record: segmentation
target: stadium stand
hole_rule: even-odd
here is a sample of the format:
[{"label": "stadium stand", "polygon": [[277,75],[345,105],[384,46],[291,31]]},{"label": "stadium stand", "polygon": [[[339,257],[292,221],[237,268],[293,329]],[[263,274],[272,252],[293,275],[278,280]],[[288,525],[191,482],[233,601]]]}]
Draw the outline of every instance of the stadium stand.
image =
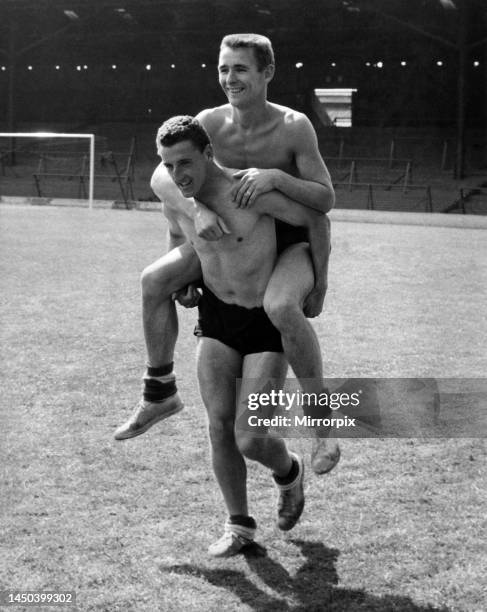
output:
[{"label": "stadium stand", "polygon": [[[470,163],[468,177],[460,182],[453,178],[453,149],[448,131],[407,129],[403,130],[383,130],[375,128],[329,128],[318,127],[319,145],[330,171],[337,193],[337,208],[388,211],[435,212],[483,215],[487,214],[487,175],[472,145],[468,157]],[[159,161],[154,144],[158,123],[108,123],[96,125],[84,125],[83,131],[96,133],[95,199],[107,201],[111,206],[129,208],[145,203],[143,207],[155,208],[149,203],[158,201],[150,189],[150,177]],[[8,150],[3,149],[0,142],[0,196],[18,195],[30,198],[68,198],[85,197],[87,185],[86,164],[86,151],[73,153],[59,151],[59,146],[33,150],[17,149],[15,166],[10,163]]]}]

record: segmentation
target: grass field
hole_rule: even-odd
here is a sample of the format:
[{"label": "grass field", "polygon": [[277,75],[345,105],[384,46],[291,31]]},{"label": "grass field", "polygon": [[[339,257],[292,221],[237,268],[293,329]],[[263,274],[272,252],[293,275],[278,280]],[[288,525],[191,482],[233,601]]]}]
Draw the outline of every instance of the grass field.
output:
[{"label": "grass field", "polygon": [[[267,473],[252,464],[249,471],[251,509],[259,524],[258,539],[268,547],[267,558],[243,557],[214,561],[206,555],[207,545],[220,535],[225,514],[210,468],[206,437],[206,423],[195,374],[194,311],[181,311],[176,369],[186,410],[135,440],[115,443],[112,430],[129,414],[138,398],[144,355],[140,319],[139,276],[142,268],[165,250],[165,225],[161,214],[144,212],[1,206],[0,282],[2,370],[0,459],[2,467],[0,589],[76,590],[79,611],[295,611],[368,612],[485,611],[487,607],[487,492],[485,439],[407,439],[343,440],[342,461],[331,475],[316,478],[309,469],[308,440],[292,440],[292,447],[307,454],[307,501],[301,523],[285,536],[274,527],[275,492]],[[333,224],[333,253],[326,310],[314,323],[321,342],[327,377],[483,377],[487,371],[486,337],[487,235],[485,230],[351,223]]]}]

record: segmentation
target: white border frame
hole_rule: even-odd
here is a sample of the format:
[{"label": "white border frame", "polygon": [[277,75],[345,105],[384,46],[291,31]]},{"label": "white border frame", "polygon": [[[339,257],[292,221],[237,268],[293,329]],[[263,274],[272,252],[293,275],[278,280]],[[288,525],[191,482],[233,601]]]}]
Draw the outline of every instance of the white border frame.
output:
[{"label": "white border frame", "polygon": [[89,182],[89,209],[93,209],[94,183],[94,173],[95,151],[95,135],[93,134],[66,133],[44,132],[34,132],[30,133],[22,132],[17,133],[13,132],[0,132],[0,137],[4,137],[15,138],[19,137],[42,138],[53,138],[57,137],[64,138],[88,138],[90,141]]}]

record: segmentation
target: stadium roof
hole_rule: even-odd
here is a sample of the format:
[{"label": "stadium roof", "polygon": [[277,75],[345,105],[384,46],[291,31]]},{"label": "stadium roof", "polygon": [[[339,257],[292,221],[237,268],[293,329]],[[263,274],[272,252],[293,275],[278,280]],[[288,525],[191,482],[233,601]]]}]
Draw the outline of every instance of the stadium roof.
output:
[{"label": "stadium roof", "polygon": [[[7,56],[9,39],[16,56],[34,53],[51,58],[62,50],[63,54],[83,53],[87,61],[108,52],[135,58],[139,55],[149,60],[152,54],[165,53],[176,57],[182,53],[210,54],[213,59],[221,36],[231,32],[253,31],[269,35],[272,39],[279,57],[298,54],[308,58],[330,48],[335,53],[350,56],[363,54],[365,48],[380,46],[387,38],[388,44],[402,45],[402,35],[411,37],[412,32],[428,36],[432,41],[454,48],[458,37],[458,10],[461,2],[467,3],[482,18],[473,20],[469,35],[472,43],[480,42],[485,36],[487,4],[481,0],[357,0],[45,0],[2,0],[0,7],[1,52]],[[397,31],[399,36],[390,36]]]},{"label": "stadium roof", "polygon": [[[465,106],[466,61],[469,53],[487,42],[487,2],[482,0],[0,0],[0,60],[10,65],[8,125],[13,125],[14,67],[21,62],[66,62],[96,64],[107,58],[114,64],[144,62],[148,66],[154,61],[163,58],[167,63],[184,65],[186,59],[197,60],[205,67],[216,64],[217,50],[222,35],[234,32],[256,32],[268,35],[272,39],[278,64],[288,61],[308,63],[318,67],[335,57],[345,60],[370,56],[387,60],[409,52],[413,55],[435,54],[439,48],[453,55],[459,72],[457,96],[458,112],[458,169],[462,174]],[[432,43],[430,48],[424,45],[426,38]]]}]

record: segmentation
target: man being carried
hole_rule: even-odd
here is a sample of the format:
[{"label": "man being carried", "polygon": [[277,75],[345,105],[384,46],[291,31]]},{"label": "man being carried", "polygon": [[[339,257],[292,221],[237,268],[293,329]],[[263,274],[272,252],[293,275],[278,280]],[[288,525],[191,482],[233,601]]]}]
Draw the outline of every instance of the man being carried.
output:
[{"label": "man being carried", "polygon": [[[253,34],[237,34],[224,37],[221,46],[219,60],[219,81],[230,103],[203,111],[197,117],[210,135],[217,161],[227,167],[247,169],[236,173],[231,197],[241,209],[252,208],[258,196],[276,191],[292,199],[290,206],[293,210],[306,208],[326,214],[334,205],[334,194],[329,174],[319,152],[316,135],[308,119],[303,114],[267,101],[267,87],[274,74],[274,56],[270,41],[265,37]],[[323,372],[321,353],[316,334],[305,316],[316,317],[321,311],[326,290],[329,249],[329,226],[327,222],[319,225],[322,232],[311,235],[303,228],[292,228],[282,223],[277,229],[277,247],[279,256],[266,288],[263,301],[264,309],[281,334],[285,354],[305,393],[316,394],[321,391]],[[171,295],[199,278],[201,273],[198,258],[191,244],[187,243],[176,253],[169,253],[144,270],[142,280],[144,333],[148,352],[148,366],[144,379],[144,395],[132,417],[114,432],[117,439],[126,439],[143,433],[154,424],[180,410],[182,403],[176,390],[173,368],[174,348],[178,331],[176,310]],[[196,233],[208,241],[223,239],[229,231],[223,219],[200,204],[194,203]],[[339,460],[339,448],[336,440],[317,437],[312,448],[312,467],[317,474],[330,471]],[[152,178],[152,189],[163,199],[166,182],[165,169],[158,168]],[[307,273],[312,264],[314,272],[313,282],[309,285]],[[187,297],[191,306],[193,292],[190,287]],[[311,407],[308,414],[315,416]]]},{"label": "man being carried", "polygon": [[[236,183],[233,171],[215,164],[208,134],[198,121],[187,115],[167,120],[158,131],[158,150],[167,173],[159,186],[175,256],[189,241],[199,257],[203,281],[202,296],[198,303],[199,317],[195,333],[198,337],[197,369],[201,395],[207,410],[213,467],[229,514],[223,536],[209,548],[210,555],[227,556],[235,554],[253,541],[257,523],[248,513],[245,458],[255,460],[271,470],[279,490],[278,527],[283,530],[292,529],[301,515],[304,505],[303,482],[304,470],[302,458],[288,451],[283,439],[235,427],[236,407],[257,390],[256,379],[284,381],[287,369],[279,331],[274,327],[263,308],[266,291],[277,257],[274,217],[295,225],[306,226],[311,235],[327,222],[325,217],[305,207],[292,205],[289,199],[275,190],[257,197],[252,208],[237,208],[231,193]],[[196,198],[221,218],[230,232],[217,241],[207,241],[198,236],[195,229],[195,209],[192,201],[184,198]],[[302,283],[309,292],[315,282],[310,259]],[[236,381],[242,378],[240,396],[236,398]]]}]

